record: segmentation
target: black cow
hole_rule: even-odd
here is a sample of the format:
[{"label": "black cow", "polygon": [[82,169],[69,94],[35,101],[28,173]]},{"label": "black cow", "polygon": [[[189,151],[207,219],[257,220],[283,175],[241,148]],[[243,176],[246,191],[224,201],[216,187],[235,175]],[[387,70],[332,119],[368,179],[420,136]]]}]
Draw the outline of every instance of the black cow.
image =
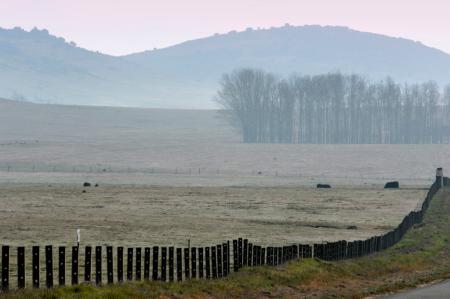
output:
[{"label": "black cow", "polygon": [[317,184],[316,188],[317,187],[319,189],[327,189],[332,187],[328,184]]},{"label": "black cow", "polygon": [[386,189],[398,189],[399,187],[399,182],[397,181],[393,181],[391,182],[387,182],[384,187]]}]

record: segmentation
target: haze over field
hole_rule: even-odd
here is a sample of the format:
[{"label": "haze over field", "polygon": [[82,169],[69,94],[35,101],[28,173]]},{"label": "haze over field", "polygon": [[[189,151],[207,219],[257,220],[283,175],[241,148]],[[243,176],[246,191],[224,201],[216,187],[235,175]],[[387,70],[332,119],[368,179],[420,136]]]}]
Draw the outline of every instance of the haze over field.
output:
[{"label": "haze over field", "polygon": [[221,75],[239,67],[258,67],[284,76],[296,72],[308,75],[337,71],[360,74],[371,80],[378,80],[391,76],[399,82],[413,83],[434,80],[441,85],[450,83],[450,55],[444,52],[410,40],[357,31],[344,27],[296,26],[285,26],[277,28],[256,30],[251,29],[241,32],[231,32],[185,42],[166,48],[116,57],[87,50],[52,35],[46,30],[25,31],[18,28],[9,30],[0,29],[0,96],[40,103],[50,103],[80,105],[134,106],[160,108],[184,108],[209,109],[218,107],[213,100]]},{"label": "haze over field", "polygon": [[324,181],[342,185],[382,185],[389,179],[400,180],[401,184],[414,185],[428,185],[433,176],[434,168],[444,165],[450,160],[450,146],[445,144],[439,145],[354,145],[242,144],[239,134],[221,119],[215,111],[199,111],[73,106],[41,105],[2,100],[0,104],[0,170],[2,183],[63,183],[80,184],[83,180],[97,181],[103,184],[132,184],[192,186],[222,186],[263,185],[268,186],[291,185],[312,185]]}]

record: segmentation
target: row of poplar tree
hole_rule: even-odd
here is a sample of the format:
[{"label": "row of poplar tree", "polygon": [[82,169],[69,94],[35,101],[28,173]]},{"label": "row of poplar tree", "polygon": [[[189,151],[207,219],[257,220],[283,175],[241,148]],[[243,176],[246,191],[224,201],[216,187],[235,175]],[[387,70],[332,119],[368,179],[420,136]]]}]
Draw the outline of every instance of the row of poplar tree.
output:
[{"label": "row of poplar tree", "polygon": [[387,144],[398,143],[402,144],[423,143],[450,143],[450,84],[442,90],[432,81],[420,84],[397,84],[391,78],[378,82],[370,82],[360,75],[346,75],[339,73],[331,73],[313,76],[292,75],[288,78],[280,78],[270,73],[254,69],[240,69],[223,76],[216,99],[222,106],[232,124],[242,132],[243,142],[254,143],[308,143],[323,144],[327,143],[362,144]]}]

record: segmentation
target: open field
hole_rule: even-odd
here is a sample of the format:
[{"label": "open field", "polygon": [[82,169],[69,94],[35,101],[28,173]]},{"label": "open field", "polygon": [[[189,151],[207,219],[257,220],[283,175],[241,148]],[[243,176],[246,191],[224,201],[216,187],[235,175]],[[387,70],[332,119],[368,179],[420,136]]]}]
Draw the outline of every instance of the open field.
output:
[{"label": "open field", "polygon": [[450,145],[303,145],[281,144],[241,144],[239,135],[214,111],[171,110],[41,105],[0,100],[0,183],[58,183],[78,184],[84,180],[96,180],[104,184],[124,184],[194,186],[243,186],[310,185],[320,181],[343,185],[383,184],[387,179],[398,179],[403,184],[429,186],[436,167],[446,167],[450,158]]},{"label": "open field", "polygon": [[303,242],[313,242],[360,239],[385,232],[396,226],[408,212],[420,205],[426,194],[425,190],[414,189],[392,190],[357,188],[341,188],[329,190],[317,190],[312,188],[288,187],[259,188],[255,187],[180,187],[176,188],[115,186],[88,188],[86,193],[82,193],[83,187],[58,186],[22,186],[0,187],[0,232],[3,244],[17,245],[74,244],[76,228],[81,228],[83,244],[101,245],[106,244],[128,246],[171,245],[186,246],[189,238],[192,246],[208,245],[242,236],[262,245],[289,244]]},{"label": "open field", "polygon": [[85,296],[92,298],[246,298],[370,298],[375,295],[384,294],[436,281],[450,277],[450,245],[449,241],[450,213],[450,190],[446,188],[435,196],[425,217],[423,223],[412,228],[398,244],[386,250],[364,257],[335,262],[326,262],[315,259],[296,261],[275,268],[266,266],[262,267],[246,268],[223,279],[215,280],[192,280],[181,283],[165,283],[150,281],[127,283],[99,288],[89,285],[80,285],[72,287],[49,290],[30,290],[11,292],[2,295],[6,298],[79,298]]}]

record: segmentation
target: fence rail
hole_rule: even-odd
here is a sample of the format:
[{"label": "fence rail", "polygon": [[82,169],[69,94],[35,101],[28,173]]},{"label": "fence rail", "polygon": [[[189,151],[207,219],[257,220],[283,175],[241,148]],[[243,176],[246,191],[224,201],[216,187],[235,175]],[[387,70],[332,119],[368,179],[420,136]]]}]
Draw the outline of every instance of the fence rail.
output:
[{"label": "fence rail", "polygon": [[0,173],[44,173],[96,175],[108,174],[121,175],[119,174],[158,175],[200,177],[209,176],[207,177],[233,176],[240,175],[244,176],[261,177],[299,178],[317,180],[358,180],[377,180],[384,182],[390,180],[430,182],[428,178],[413,175],[400,177],[379,175],[375,176],[371,175],[366,176],[362,175],[328,175],[324,173],[319,175],[311,173],[281,169],[251,169],[241,170],[226,168],[184,167],[163,168],[161,167],[123,167],[115,165],[77,165],[75,166],[67,164],[47,164],[43,163],[34,165],[29,163],[10,163],[0,162]]},{"label": "fence rail", "polygon": [[[218,279],[239,271],[243,267],[254,267],[263,265],[278,266],[292,260],[315,258],[330,261],[334,261],[364,256],[379,251],[383,250],[396,244],[411,227],[421,222],[433,197],[441,186],[450,186],[450,178],[438,176],[430,188],[420,210],[410,212],[395,229],[380,236],[374,236],[365,240],[357,240],[349,242],[344,240],[336,242],[316,244],[294,244],[287,246],[271,246],[265,247],[254,244],[247,239],[239,238],[211,246],[186,248],[164,247],[157,246],[128,248],[107,246],[86,246],[82,248],[78,246],[69,247],[48,245],[44,247],[32,246],[30,254],[31,258],[27,256],[26,247],[21,246],[14,248],[4,244],[1,249],[1,288],[3,292],[16,288],[22,289],[27,286],[52,288],[56,284],[62,286],[66,285],[70,276],[71,285],[78,285],[80,281],[97,285],[119,283],[125,281],[132,281],[149,280],[166,282],[183,281],[190,279]],[[10,268],[10,256],[15,251],[17,260],[16,269]],[[13,285],[11,273],[16,277],[17,283]],[[28,281],[31,269],[31,283]],[[80,268],[84,270],[83,274],[79,272]],[[40,278],[40,274],[45,274],[44,278]]]}]

